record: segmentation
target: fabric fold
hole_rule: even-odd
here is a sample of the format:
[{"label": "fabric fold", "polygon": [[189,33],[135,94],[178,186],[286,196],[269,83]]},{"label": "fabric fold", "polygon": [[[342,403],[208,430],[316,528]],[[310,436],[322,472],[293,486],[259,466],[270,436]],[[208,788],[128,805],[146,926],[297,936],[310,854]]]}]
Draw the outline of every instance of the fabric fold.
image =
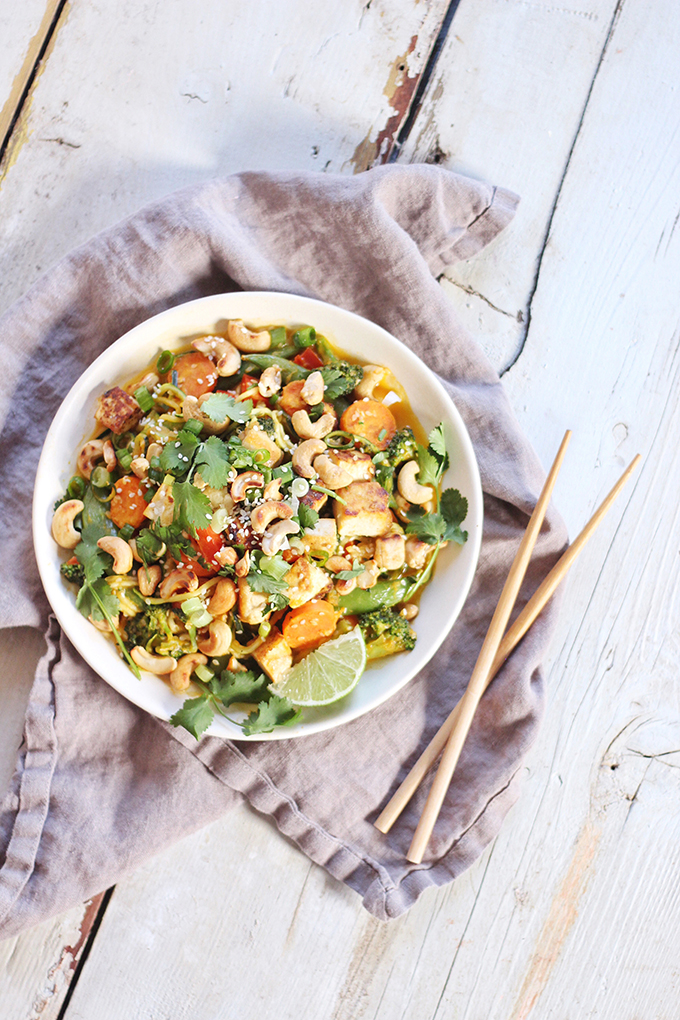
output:
[{"label": "fabric fold", "polygon": [[[477,255],[511,219],[518,198],[508,191],[431,166],[388,166],[349,178],[307,173],[246,173],[197,185],[155,203],[83,245],[47,273],[0,321],[5,371],[0,385],[2,522],[14,556],[0,565],[0,608],[5,626],[45,624],[51,649],[38,668],[26,715],[25,736],[11,789],[0,813],[0,937],[7,937],[100,891],[178,838],[206,824],[245,798],[311,859],[359,893],[368,911],[385,920],[401,915],[429,887],[451,881],[475,860],[493,838],[518,792],[518,768],[537,731],[544,697],[542,663],[555,616],[555,603],[547,608],[483,697],[425,861],[416,867],[404,859],[426,792],[420,790],[388,837],[378,833],[371,822],[465,688],[512,558],[543,481],[542,469],[517,424],[496,373],[460,324],[435,278],[451,263]],[[482,552],[472,591],[455,627],[429,665],[396,697],[352,723],[301,740],[236,744],[209,737],[198,742],[125,701],[86,666],[49,616],[23,518],[44,435],[60,402],[84,368],[126,330],[165,308],[205,295],[241,289],[286,291],[326,300],[372,319],[410,347],[443,380],[467,424],[479,463],[485,494],[485,528]],[[519,602],[527,599],[564,547],[565,530],[555,510],[550,509]]]}]

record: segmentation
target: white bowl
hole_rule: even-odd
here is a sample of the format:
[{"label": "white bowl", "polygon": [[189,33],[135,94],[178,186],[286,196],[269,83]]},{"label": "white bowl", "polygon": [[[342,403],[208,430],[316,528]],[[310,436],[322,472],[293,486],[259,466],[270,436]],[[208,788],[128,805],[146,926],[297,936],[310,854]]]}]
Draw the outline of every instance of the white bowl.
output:
[{"label": "white bowl", "polygon": [[483,506],[480,478],[470,439],[459,413],[438,380],[409,349],[382,328],[357,315],[322,302],[289,294],[269,292],[237,292],[198,299],[170,309],[136,326],[100,355],[73,386],[57,413],[46,438],[37,473],[33,507],[34,544],[40,575],[48,598],[65,633],[91,667],[120,694],[157,717],[167,721],[183,702],[159,678],[146,674],[138,681],[116,652],[114,644],[95,629],[76,609],[73,587],[64,583],[58,570],[65,557],[52,540],[50,529],[54,501],[60,497],[75,469],[76,454],[92,429],[96,398],[112,385],[121,384],[153,362],[162,350],[184,347],[191,336],[220,330],[222,319],[241,318],[253,326],[272,324],[312,325],[339,349],[360,359],[388,366],[406,389],[412,409],[427,433],[443,420],[451,464],[444,478],[444,487],[457,487],[468,500],[469,508],[464,526],[470,537],[462,548],[451,543],[440,554],[432,580],[424,590],[414,627],[419,637],[414,650],[373,664],[347,699],[325,709],[305,710],[301,723],[248,739],[236,725],[217,718],[206,733],[226,738],[268,740],[289,739],[326,730],[359,717],[398,692],[431,659],[458,617],[471,585],[481,545]]}]

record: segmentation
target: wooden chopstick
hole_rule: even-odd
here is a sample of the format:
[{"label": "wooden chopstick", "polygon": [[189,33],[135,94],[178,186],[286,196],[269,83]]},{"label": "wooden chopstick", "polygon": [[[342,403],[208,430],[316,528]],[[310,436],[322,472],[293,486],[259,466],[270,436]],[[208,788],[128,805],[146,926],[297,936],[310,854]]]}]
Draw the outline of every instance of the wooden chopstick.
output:
[{"label": "wooden chopstick", "polygon": [[[567,549],[549,573],[506,633],[500,645],[489,674],[486,686],[490,683],[504,662],[532,625],[565,576],[583,548],[611,507],[641,459],[638,453],[602,503],[574,541]],[[404,809],[443,749],[460,713],[460,700],[421,755],[374,823],[380,831],[387,834]]]},{"label": "wooden chopstick", "polygon": [[413,863],[421,862],[450,783],[478,703],[486,687],[489,675],[533,551],[571,435],[568,429],[564,437],[535,507],[507,577],[467,688],[461,700],[458,718],[448,737],[437,773],[407,854],[407,860]]}]

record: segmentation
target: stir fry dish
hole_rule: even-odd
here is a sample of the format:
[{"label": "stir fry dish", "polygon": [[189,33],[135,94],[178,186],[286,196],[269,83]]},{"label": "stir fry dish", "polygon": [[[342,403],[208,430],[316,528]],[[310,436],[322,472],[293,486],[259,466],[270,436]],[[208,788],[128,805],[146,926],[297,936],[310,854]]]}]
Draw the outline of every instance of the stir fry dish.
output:
[{"label": "stir fry dish", "polygon": [[185,701],[170,720],[199,738],[217,713],[237,724],[248,737],[297,721],[306,707],[333,704],[352,690],[371,661],[413,650],[419,593],[431,575],[439,551],[447,542],[464,543],[467,502],[458,490],[441,488],[448,460],[442,424],[425,437],[408,404],[405,391],[387,367],[348,360],[311,326],[251,329],[240,320],[229,320],[224,334],[200,336],[179,352],[161,351],[155,364],[123,387],[115,386],[98,397],[95,434],[78,451],[76,472],[54,509],[52,537],[70,556],[61,566],[62,577],[77,588],[76,606],[97,630],[107,633],[134,674],[154,673]]}]

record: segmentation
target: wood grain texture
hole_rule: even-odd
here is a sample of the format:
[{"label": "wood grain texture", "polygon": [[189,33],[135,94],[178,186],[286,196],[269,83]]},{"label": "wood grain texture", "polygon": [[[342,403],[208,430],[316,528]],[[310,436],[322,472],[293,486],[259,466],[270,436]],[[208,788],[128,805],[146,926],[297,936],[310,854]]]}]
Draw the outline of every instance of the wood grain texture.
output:
[{"label": "wood grain texture", "polygon": [[3,1020],[57,1020],[101,903],[102,896],[98,896],[54,919],[37,926],[20,937],[4,940],[0,945],[0,990]]},{"label": "wood grain texture", "polygon": [[284,4],[203,3],[198,14],[193,0],[168,0],[164,4],[126,0],[115,5],[75,1],[65,9],[47,59],[14,136],[4,175],[0,175],[0,310],[9,306],[44,269],[77,244],[146,203],[180,187],[214,176],[249,169],[303,169],[353,172],[360,163],[376,160],[403,120],[405,91],[412,91],[448,6],[445,0],[388,2],[381,0],[330,5],[321,0],[289,0]]},{"label": "wood grain texture", "polygon": [[49,33],[61,0],[22,0],[21,4],[5,5],[0,9],[0,38],[2,42],[0,49],[0,148],[3,143],[21,103],[22,96],[34,72],[37,61]]},{"label": "wood grain texture", "polygon": [[[170,849],[116,887],[64,1020],[159,1018],[390,1020],[567,1020],[676,1020],[679,993],[677,967],[679,833],[680,706],[677,693],[678,515],[679,350],[680,203],[678,26],[670,0],[588,4],[579,9],[530,0],[495,0],[476,6],[463,1],[405,159],[426,152],[522,192],[528,217],[455,278],[513,315],[532,304],[528,332],[503,332],[485,302],[451,286],[458,307],[501,368],[524,346],[504,380],[521,423],[546,465],[566,426],[575,431],[555,499],[575,535],[638,449],[645,462],[569,577],[547,676],[548,706],[544,727],[525,765],[523,795],[491,848],[455,885],[426,894],[407,915],[385,926],[364,913],[356,896],[311,865],[265,821],[244,808]],[[67,202],[98,164],[57,163],[81,151],[59,149],[46,162],[27,152],[16,194],[39,188],[38,212],[23,225],[32,246],[52,210],[69,248],[88,225],[154,191],[151,145],[145,154],[138,134],[139,159],[101,158],[102,195],[84,187],[82,221]],[[288,165],[310,165],[295,107],[277,106],[278,127],[260,149],[274,165],[283,158],[278,139],[292,138]],[[326,137],[337,168],[349,168],[358,142],[375,131],[367,115],[361,131]],[[49,168],[59,180],[56,207],[42,195]],[[199,118],[194,137],[210,154],[214,136]],[[381,63],[382,71],[409,45],[405,32]],[[76,33],[69,39],[73,61],[93,39]],[[246,134],[236,137],[230,159],[247,158]],[[31,991],[9,1020],[23,1020],[33,1000]],[[8,288],[35,271],[28,256]],[[40,953],[27,932],[14,950]],[[169,155],[160,184],[178,178]],[[82,144],[104,128],[86,121]]]},{"label": "wood grain texture", "polygon": [[[353,170],[352,153],[369,138],[396,131],[394,89],[417,80],[448,4],[440,0],[424,5],[407,0],[329,6],[320,0],[267,5],[203,4],[199,18],[192,0],[141,4],[134,0],[112,5],[74,0],[63,12],[0,169],[0,312],[26,290],[43,269],[93,234],[167,192],[215,175],[256,168]],[[0,778],[4,792],[21,737],[21,723],[40,639],[36,634],[26,648],[13,637],[0,634],[0,698],[12,707],[0,716]],[[18,37],[33,4],[27,4],[25,17],[14,13],[11,22]]]},{"label": "wood grain texture", "polygon": [[526,0],[461,0],[445,45],[427,89],[417,121],[399,159],[436,162],[516,191],[522,198],[514,220],[482,258],[458,265],[447,271],[444,285],[473,335],[480,335],[491,359],[501,370],[514,359],[526,335],[530,318],[530,306],[551,217],[597,69],[618,4],[616,0],[594,0],[585,4],[557,4]]}]

